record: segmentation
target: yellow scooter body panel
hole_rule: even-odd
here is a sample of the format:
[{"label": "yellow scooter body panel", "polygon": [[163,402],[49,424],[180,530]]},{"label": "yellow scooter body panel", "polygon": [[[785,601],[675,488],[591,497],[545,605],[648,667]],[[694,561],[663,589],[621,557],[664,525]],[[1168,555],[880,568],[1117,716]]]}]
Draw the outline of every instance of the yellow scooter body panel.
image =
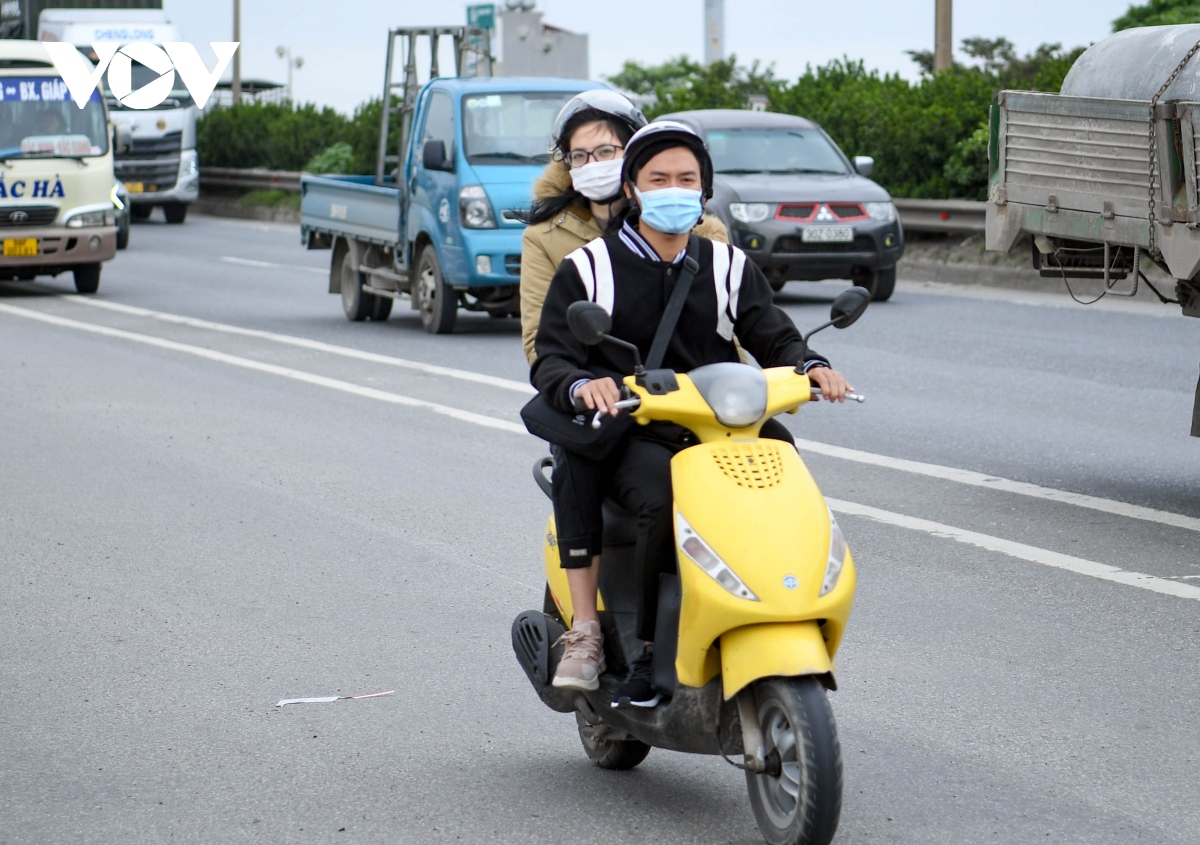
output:
[{"label": "yellow scooter body panel", "polygon": [[[675,509],[757,597],[758,601],[734,596],[683,552],[677,552],[683,595],[676,666],[679,683],[699,688],[713,678],[727,660],[712,653],[725,633],[753,626],[823,621],[820,629],[828,663],[837,650],[851,607],[856,579],[853,561],[848,551],[838,583],[826,596],[819,596],[828,560],[831,531],[827,506],[814,480],[793,448],[774,440],[730,440],[702,443],[677,454],[671,462]],[[789,673],[770,668],[790,665],[788,656],[764,654],[737,672],[746,682],[771,675]],[[785,650],[793,646],[770,635],[764,641]],[[760,675],[753,666],[765,667]]]},{"label": "yellow scooter body panel", "polygon": [[728,700],[750,683],[761,678],[776,676],[790,677],[814,674],[833,674],[833,664],[819,625],[813,621],[808,622],[763,624],[734,629],[723,634],[720,643],[723,693]]}]

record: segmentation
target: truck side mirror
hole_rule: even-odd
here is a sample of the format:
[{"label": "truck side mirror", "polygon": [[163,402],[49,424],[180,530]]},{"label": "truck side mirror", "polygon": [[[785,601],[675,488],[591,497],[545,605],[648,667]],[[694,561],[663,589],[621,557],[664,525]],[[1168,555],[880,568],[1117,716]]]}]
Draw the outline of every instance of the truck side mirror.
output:
[{"label": "truck side mirror", "polygon": [[432,139],[425,142],[423,147],[422,158],[424,166],[427,170],[453,171],[453,162],[448,160],[445,144],[442,140]]},{"label": "truck side mirror", "polygon": [[855,169],[860,175],[867,176],[871,176],[873,172],[875,163],[873,157],[867,156],[855,156],[853,162]]},{"label": "truck side mirror", "polygon": [[132,150],[132,133],[128,126],[121,125],[115,125],[113,133],[114,137],[113,144],[115,155],[122,155],[128,153]]}]

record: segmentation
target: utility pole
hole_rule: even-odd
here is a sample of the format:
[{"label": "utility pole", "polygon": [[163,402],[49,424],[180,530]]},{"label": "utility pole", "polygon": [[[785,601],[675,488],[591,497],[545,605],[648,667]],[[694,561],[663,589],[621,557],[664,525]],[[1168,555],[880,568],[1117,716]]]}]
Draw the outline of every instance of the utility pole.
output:
[{"label": "utility pole", "polygon": [[[234,53],[233,58],[232,94],[234,106],[241,104],[241,85],[240,54],[240,46]],[[233,0],[233,41],[240,43],[240,0]]]},{"label": "utility pole", "polygon": [[704,19],[705,35],[704,58],[705,65],[724,60],[724,0],[704,0]]},{"label": "utility pole", "polygon": [[954,0],[936,0],[935,42],[933,68],[934,73],[950,69],[953,63],[952,8]]}]

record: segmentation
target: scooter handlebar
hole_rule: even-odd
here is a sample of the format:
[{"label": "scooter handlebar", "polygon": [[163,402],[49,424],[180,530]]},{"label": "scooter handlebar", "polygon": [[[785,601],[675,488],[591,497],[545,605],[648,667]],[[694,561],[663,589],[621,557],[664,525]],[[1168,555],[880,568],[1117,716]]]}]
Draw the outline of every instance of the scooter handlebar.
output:
[{"label": "scooter handlebar", "polygon": [[[624,399],[612,404],[611,408],[620,409],[635,409],[639,407],[641,403],[641,399],[637,396],[628,399]],[[597,429],[601,428],[603,417],[607,415],[603,412],[597,411],[594,415],[591,424],[592,429]]]},{"label": "scooter handlebar", "polygon": [[[852,391],[848,391],[845,397],[847,401],[853,401],[861,404],[866,401],[866,397],[863,395]],[[811,394],[813,398],[823,398],[821,390],[813,386]]]}]

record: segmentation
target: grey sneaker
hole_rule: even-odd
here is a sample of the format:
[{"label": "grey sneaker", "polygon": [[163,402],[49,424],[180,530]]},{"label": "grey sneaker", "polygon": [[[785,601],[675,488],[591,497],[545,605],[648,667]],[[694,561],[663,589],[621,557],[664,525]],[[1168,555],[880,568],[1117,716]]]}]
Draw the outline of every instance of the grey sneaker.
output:
[{"label": "grey sneaker", "polygon": [[563,656],[557,667],[553,681],[553,687],[575,689],[589,691],[596,690],[599,685],[599,674],[604,671],[603,638],[599,622],[578,622],[558,640],[565,645]]}]

